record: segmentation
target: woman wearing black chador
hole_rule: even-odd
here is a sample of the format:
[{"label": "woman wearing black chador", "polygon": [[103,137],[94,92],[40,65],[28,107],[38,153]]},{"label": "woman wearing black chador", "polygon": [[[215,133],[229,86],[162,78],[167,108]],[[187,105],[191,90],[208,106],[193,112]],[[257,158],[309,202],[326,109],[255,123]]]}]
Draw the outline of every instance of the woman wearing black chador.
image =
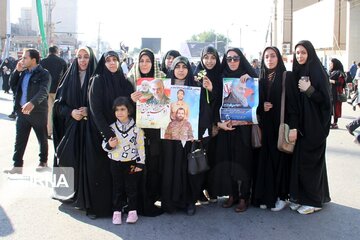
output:
[{"label": "woman wearing black chador", "polygon": [[102,55],[89,86],[89,104],[90,110],[89,125],[89,129],[87,137],[87,146],[92,146],[86,150],[92,152],[92,155],[87,158],[86,175],[86,179],[88,183],[87,191],[89,195],[89,203],[86,207],[89,216],[95,217],[112,216],[112,182],[110,168],[110,160],[101,146],[103,139],[107,141],[112,137],[116,137],[109,125],[116,121],[112,108],[114,100],[119,96],[128,97],[130,101],[130,94],[134,91],[131,83],[125,78],[119,63],[119,57],[117,53],[113,51],[108,51]]},{"label": "woman wearing black chador", "polygon": [[[215,90],[219,95],[216,102],[215,113],[215,121],[220,129],[217,138],[217,143],[216,158],[213,171],[214,175],[211,187],[213,194],[220,196],[228,195],[229,197],[226,202],[221,206],[228,208],[232,207],[235,203],[240,202],[235,209],[236,212],[242,212],[247,210],[250,196],[250,191],[252,179],[252,173],[253,151],[251,143],[251,126],[243,121],[220,121],[219,110],[221,106],[222,98],[223,84],[219,84],[221,85]],[[222,78],[239,78],[242,82],[246,81],[249,77],[257,77],[255,72],[240,50],[237,48],[230,48],[222,60],[223,69]]]},{"label": "woman wearing black chador", "polygon": [[[259,105],[257,111],[260,117],[259,121],[262,132],[262,146],[260,150],[256,174],[255,189],[253,196],[254,203],[264,209],[269,207],[273,211],[280,211],[285,207],[289,192],[289,180],[291,159],[292,155],[282,152],[277,149],[278,132],[280,121],[282,87],[283,75],[286,69],[279,51],[276,47],[267,47],[263,52],[263,56],[261,64],[261,71],[259,81]],[[295,142],[298,124],[297,85],[291,72],[286,72],[285,79],[285,121],[290,127],[290,141]]]},{"label": "woman wearing black chador", "polygon": [[[322,209],[323,204],[330,201],[325,158],[326,146],[326,140],[329,133],[331,114],[331,107],[329,82],[328,78],[311,42],[305,40],[299,42],[295,47],[293,63],[293,71],[295,80],[298,82],[299,106],[299,117],[298,138],[293,155],[291,171],[290,191],[290,195],[292,202],[290,205],[291,209],[296,210],[302,214],[308,214]],[[307,79],[302,78],[304,75]]]}]

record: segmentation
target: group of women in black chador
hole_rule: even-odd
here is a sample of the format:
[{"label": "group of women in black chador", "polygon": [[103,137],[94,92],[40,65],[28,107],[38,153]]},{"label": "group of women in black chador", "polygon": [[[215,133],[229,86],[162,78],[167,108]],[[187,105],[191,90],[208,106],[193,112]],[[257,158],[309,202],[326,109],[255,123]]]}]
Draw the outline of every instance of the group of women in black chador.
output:
[{"label": "group of women in black chador", "polygon": [[[197,86],[201,88],[198,136],[207,152],[210,167],[209,171],[196,175],[189,175],[187,168],[187,156],[191,148],[191,141],[162,140],[158,129],[144,129],[146,162],[138,187],[138,213],[147,216],[156,216],[164,212],[172,213],[182,209],[190,216],[196,212],[195,202],[204,198],[203,192],[207,192],[206,198],[212,202],[217,201],[218,196],[229,196],[221,205],[225,208],[235,207],[236,212],[246,211],[250,203],[259,207],[279,211],[287,205],[302,214],[307,214],[320,210],[325,202],[330,201],[325,161],[326,139],[329,132],[331,109],[329,81],[310,41],[301,41],[295,47],[292,72],[287,72],[280,53],[276,47],[265,47],[262,59],[260,76],[257,75],[239,48],[228,49],[221,61],[217,50],[210,46],[204,48],[201,53],[201,60],[193,73],[189,61],[177,51],[171,50],[165,54],[162,65],[158,65],[153,52],[148,49],[143,49],[126,79],[119,64],[116,72],[110,71],[105,64],[106,57],[113,56],[120,62],[118,54],[112,51],[104,53],[98,63],[90,47],[83,47],[78,50],[77,57],[63,78],[57,90],[53,116],[54,124],[55,166],[70,167],[74,169],[75,186],[73,191],[65,193],[55,190],[55,198],[72,203],[75,207],[86,211],[87,215],[94,218],[110,216],[112,212],[112,184],[109,164],[110,160],[101,146],[101,142],[115,136],[109,126],[116,120],[112,107],[114,99],[120,96],[126,97],[134,103],[141,97],[141,92],[136,91],[136,81],[140,78],[171,78],[171,85]],[[254,149],[251,144],[252,126],[246,121],[220,121],[219,109],[222,103],[223,85],[222,78],[238,78],[244,82],[249,78],[259,78],[259,105],[257,111],[259,123],[262,133],[262,148]],[[285,121],[290,127],[289,140],[297,143],[293,154],[282,153],[276,146],[280,121],[281,94],[283,76],[285,76],[286,95],[285,108]],[[199,81],[196,75],[206,70],[206,76]],[[308,81],[300,80],[303,75],[309,77]]]}]

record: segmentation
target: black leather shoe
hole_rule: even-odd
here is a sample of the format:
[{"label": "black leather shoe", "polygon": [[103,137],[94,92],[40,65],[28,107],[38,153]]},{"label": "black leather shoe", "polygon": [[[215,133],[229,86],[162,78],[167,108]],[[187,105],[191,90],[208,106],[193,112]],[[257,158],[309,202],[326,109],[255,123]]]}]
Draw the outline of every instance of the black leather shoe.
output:
[{"label": "black leather shoe", "polygon": [[187,211],[187,215],[192,216],[196,213],[196,208],[195,204],[189,204],[186,211]]},{"label": "black leather shoe", "polygon": [[86,215],[87,217],[93,220],[95,220],[97,218],[96,214],[95,214],[91,212],[87,212]]},{"label": "black leather shoe", "polygon": [[349,125],[346,125],[346,128],[350,134],[354,136],[354,134]]},{"label": "black leather shoe", "polygon": [[49,169],[49,168],[46,162],[40,162],[37,168],[36,169],[37,172],[45,171]]},{"label": "black leather shoe", "polygon": [[16,114],[15,113],[11,113],[11,114],[7,116],[12,119],[16,119]]}]

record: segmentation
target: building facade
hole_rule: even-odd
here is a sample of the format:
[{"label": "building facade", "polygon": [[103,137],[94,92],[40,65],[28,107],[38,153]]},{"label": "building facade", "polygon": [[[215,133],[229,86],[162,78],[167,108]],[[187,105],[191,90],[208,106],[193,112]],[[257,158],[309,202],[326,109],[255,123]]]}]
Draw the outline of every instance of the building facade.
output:
[{"label": "building facade", "polygon": [[279,47],[284,55],[288,55],[288,59],[292,59],[290,55],[293,53],[294,45],[299,41],[305,39],[310,40],[314,45],[325,67],[327,67],[330,59],[335,57],[341,60],[345,69],[354,61],[360,62],[360,31],[359,27],[360,19],[360,0],[274,0],[274,13],[272,27],[272,44]]}]

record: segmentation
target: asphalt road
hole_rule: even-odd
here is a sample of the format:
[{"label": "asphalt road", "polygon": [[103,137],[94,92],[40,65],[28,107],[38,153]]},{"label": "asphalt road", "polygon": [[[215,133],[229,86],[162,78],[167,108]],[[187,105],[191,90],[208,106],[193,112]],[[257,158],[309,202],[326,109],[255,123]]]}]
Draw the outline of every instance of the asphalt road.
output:
[{"label": "asphalt road", "polygon": [[[1,91],[0,96],[0,129],[1,133],[0,146],[0,239],[7,239],[153,239],[301,239],[360,239],[360,145],[353,144],[353,138],[345,128],[345,124],[360,115],[360,109],[354,112],[349,104],[343,103],[343,116],[339,121],[339,130],[331,130],[328,138],[327,157],[327,165],[330,190],[332,201],[324,206],[323,210],[317,213],[304,216],[292,211],[288,208],[277,212],[251,207],[244,213],[235,213],[233,209],[224,209],[220,206],[223,199],[219,199],[218,203],[208,205],[198,206],[196,215],[188,216],[182,212],[178,212],[171,215],[165,214],[155,218],[141,217],[135,225],[123,224],[119,226],[112,225],[110,218],[92,220],[86,217],[84,213],[74,209],[70,206],[51,199],[49,188],[43,187],[38,192],[31,188],[20,188],[24,180],[18,179],[9,179],[2,171],[11,167],[15,133],[15,122],[7,117],[12,107],[12,96]],[[34,170],[38,163],[38,144],[33,131],[25,155],[25,171]],[[50,156],[53,154],[52,143],[49,140]],[[53,158],[49,157],[50,166]]]}]

